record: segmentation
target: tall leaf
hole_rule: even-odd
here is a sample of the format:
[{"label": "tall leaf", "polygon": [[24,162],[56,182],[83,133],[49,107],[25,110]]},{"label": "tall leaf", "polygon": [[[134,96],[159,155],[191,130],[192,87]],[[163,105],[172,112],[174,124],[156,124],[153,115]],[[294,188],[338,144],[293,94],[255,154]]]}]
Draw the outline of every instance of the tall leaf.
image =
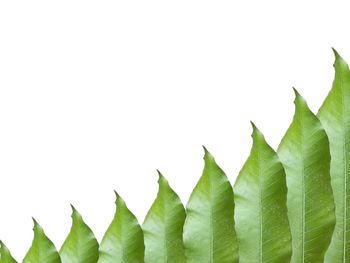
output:
[{"label": "tall leaf", "polygon": [[54,245],[50,239],[46,236],[42,228],[37,222],[35,219],[33,219],[34,223],[34,238],[31,247],[27,253],[23,261],[23,263],[61,263],[61,260],[59,255]]},{"label": "tall leaf", "polygon": [[0,242],[0,263],[17,263],[17,262],[12,256],[9,250],[4,244],[1,240]]},{"label": "tall leaf", "polygon": [[331,263],[350,262],[350,171],[350,73],[348,65],[338,53],[334,49],[335,59],[334,65],[335,71],[335,76],[331,90],[320,109],[318,113],[318,116],[329,137],[331,156],[331,180],[334,191],[335,204],[336,208],[336,225],[330,247],[326,254],[325,261]]},{"label": "tall leaf", "polygon": [[156,200],[154,202],[147,215],[143,224],[144,237],[145,241],[145,263],[181,263],[185,262],[185,258],[183,246],[183,240],[182,236],[183,232],[183,225],[186,217],[185,210],[178,196],[169,185],[168,182],[158,170],[159,178],[158,182],[159,184],[159,189]]},{"label": "tall leaf", "polygon": [[144,263],[144,239],[142,230],[136,218],[127,207],[123,199],[116,193],[117,198],[116,202],[117,208],[114,218],[112,222],[104,236],[100,246],[100,254],[98,263],[110,263],[114,262],[123,263]]},{"label": "tall leaf", "polygon": [[204,158],[205,164],[202,176],[193,191],[187,205],[187,215],[184,226],[184,242],[186,258],[188,263],[229,263],[238,262],[238,248],[234,226],[234,200],[232,187],[225,174],[222,170],[216,163],[212,155],[204,148],[205,152]]},{"label": "tall leaf", "polygon": [[262,263],[289,263],[291,258],[292,250],[291,239],[291,235],[288,222],[286,201],[287,197],[286,177],[283,167],[275,151],[267,144],[262,133],[252,123],[253,129],[252,137],[253,139],[253,144],[250,155],[239,174],[234,186],[235,208],[235,218],[236,228],[239,244],[240,263],[253,263],[257,262]]},{"label": "tall leaf", "polygon": [[293,252],[291,263],[296,263],[303,262],[314,263],[323,262],[325,252],[329,245],[334,228],[335,220],[334,207],[334,203],[329,174],[330,162],[329,144],[327,136],[320,122],[315,115],[311,112],[303,98],[295,91],[296,96],[295,103],[296,109],[292,124],[289,127],[278,149],[278,153],[285,168],[288,189],[287,202],[288,212],[292,236]]},{"label": "tall leaf", "polygon": [[72,226],[69,234],[65,241],[60,250],[60,254],[62,263],[96,263],[98,259],[99,252],[98,251],[98,243],[93,233],[90,228],[86,225],[81,216],[76,209],[72,205]]}]

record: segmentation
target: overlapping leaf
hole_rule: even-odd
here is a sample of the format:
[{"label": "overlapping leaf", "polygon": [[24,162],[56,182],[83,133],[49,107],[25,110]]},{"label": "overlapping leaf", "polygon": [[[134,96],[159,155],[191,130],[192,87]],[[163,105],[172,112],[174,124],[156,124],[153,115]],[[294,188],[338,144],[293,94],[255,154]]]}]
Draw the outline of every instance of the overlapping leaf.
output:
[{"label": "overlapping leaf", "polygon": [[143,226],[145,245],[145,263],[185,263],[185,258],[182,235],[183,233],[183,226],[186,215],[185,210],[178,196],[169,185],[167,180],[163,176],[159,171],[159,189],[156,200],[155,200],[146,217]]},{"label": "overlapping leaf", "polygon": [[238,252],[236,236],[234,228],[234,200],[232,187],[225,174],[222,170],[216,163],[212,155],[205,149],[205,154],[204,158],[205,164],[202,176],[193,191],[187,205],[187,215],[184,226],[184,241],[186,258],[188,263],[233,263],[238,262]]},{"label": "overlapping leaf", "polygon": [[59,254],[51,240],[46,236],[42,228],[37,222],[35,219],[33,219],[34,223],[34,238],[31,247],[27,253],[23,261],[23,263],[61,263],[61,260]]},{"label": "overlapping leaf", "polygon": [[4,244],[1,240],[0,242],[0,263],[17,263],[17,262],[12,256],[9,250]]},{"label": "overlapping leaf", "polygon": [[253,146],[249,157],[239,174],[234,186],[235,208],[235,218],[236,228],[239,244],[240,263],[289,263],[291,258],[292,251],[291,238],[287,214],[287,208],[286,204],[287,194],[286,179],[283,167],[276,153],[266,142],[263,135],[253,124]]},{"label": "overlapping leaf", "polygon": [[123,199],[117,195],[116,205],[118,206],[113,220],[104,236],[100,246],[100,254],[98,263],[110,263],[114,262],[123,263],[144,263],[144,239],[142,230],[136,218],[127,207]]},{"label": "overlapping leaf", "polygon": [[325,100],[318,113],[318,116],[329,137],[331,156],[331,180],[334,194],[336,210],[336,225],[331,244],[326,254],[325,262],[330,263],[343,263],[350,262],[350,72],[347,64],[334,49],[336,59],[334,64],[335,72],[335,77],[331,91]]},{"label": "overlapping leaf", "polygon": [[69,234],[65,241],[60,250],[60,254],[62,263],[96,263],[98,259],[99,255],[98,247],[98,243],[93,233],[90,228],[86,225],[81,216],[76,209],[72,205],[72,226]]},{"label": "overlapping leaf", "polygon": [[[31,247],[24,258],[23,263],[185,263],[317,263],[350,263],[350,70],[346,63],[335,50],[335,77],[331,91],[320,109],[317,117],[311,112],[303,98],[296,92],[295,104],[296,108],[293,120],[278,149],[279,159],[276,153],[266,142],[259,130],[253,125],[253,146],[249,157],[240,173],[233,190],[225,174],[216,163],[212,155],[205,149],[203,174],[192,193],[187,205],[187,214],[177,194],[172,190],[164,177],[160,173],[158,195],[147,215],[142,228],[123,200],[118,195],[116,200],[117,208],[114,218],[103,239],[100,247],[90,228],[85,224],[80,214],[73,207],[72,220],[72,228],[59,253],[38,223],[34,219],[34,238]],[[16,263],[6,246],[0,241],[0,263]],[[235,220],[239,241],[236,241]],[[240,247],[240,258],[238,259],[238,243]],[[234,213],[234,198],[236,202],[236,212]]]},{"label": "overlapping leaf", "polygon": [[292,124],[288,129],[278,149],[278,153],[285,168],[288,189],[287,202],[289,219],[292,235],[293,253],[291,263],[297,263],[303,262],[312,263],[319,263],[323,262],[325,252],[329,245],[335,224],[334,203],[329,174],[330,162],[329,143],[326,133],[317,117],[311,112],[303,98],[295,90],[296,96],[295,103],[296,109]]}]

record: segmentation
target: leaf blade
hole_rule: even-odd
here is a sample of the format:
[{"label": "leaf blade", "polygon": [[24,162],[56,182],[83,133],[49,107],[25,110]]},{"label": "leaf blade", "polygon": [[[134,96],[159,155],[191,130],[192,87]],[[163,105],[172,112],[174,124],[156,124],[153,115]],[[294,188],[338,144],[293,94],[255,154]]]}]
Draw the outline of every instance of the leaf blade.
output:
[{"label": "leaf blade", "polygon": [[182,234],[183,234],[183,226],[186,215],[185,210],[178,196],[169,185],[167,181],[162,174],[158,170],[159,178],[158,182],[159,184],[159,188],[156,200],[153,203],[144,221],[143,226],[145,245],[145,263],[184,263],[185,259]]},{"label": "leaf blade", "polygon": [[216,163],[212,155],[204,148],[205,152],[204,158],[205,162],[203,173],[192,193],[187,205],[187,215],[184,226],[184,244],[185,248],[186,262],[191,263],[195,263],[199,262],[204,263],[226,263],[238,262],[238,250],[236,236],[234,228],[234,203],[232,187],[225,174],[222,170]]},{"label": "leaf blade", "polygon": [[1,240],[0,242],[0,263],[17,263],[17,262],[12,256],[9,250],[4,244]]},{"label": "leaf blade", "polygon": [[34,223],[34,238],[31,246],[24,259],[23,258],[23,263],[61,263],[61,260],[59,254],[51,240],[45,235],[44,231],[40,225],[39,225],[35,219],[33,219]]},{"label": "leaf blade", "polygon": [[116,201],[117,209],[113,220],[106,232],[102,240],[99,251],[99,258],[98,263],[108,263],[112,262],[129,263],[144,263],[144,239],[142,230],[136,218],[127,207],[123,199],[116,193],[117,197]]},{"label": "leaf blade", "polygon": [[289,263],[291,258],[292,251],[291,242],[291,237],[286,207],[287,192],[286,181],[284,169],[276,153],[267,143],[261,132],[252,123],[253,129],[253,145],[249,156],[237,178],[234,187],[235,209],[235,219],[236,229],[239,245],[240,262],[250,262]]},{"label": "leaf blade", "polygon": [[318,113],[319,118],[329,137],[330,145],[330,149],[332,157],[331,162],[331,180],[334,191],[334,195],[336,208],[336,225],[331,244],[326,254],[325,262],[337,263],[350,261],[350,225],[347,223],[350,219],[350,189],[349,185],[350,177],[350,108],[350,73],[348,65],[342,57],[333,49],[335,57],[335,61],[333,65],[335,72],[332,88],[322,105]]},{"label": "leaf blade", "polygon": [[86,225],[78,211],[72,206],[72,226],[70,231],[59,252],[61,257],[62,263],[82,263],[80,262],[89,263],[96,263],[98,259],[98,243],[91,229]]},{"label": "leaf blade", "polygon": [[293,252],[291,263],[301,262],[323,262],[325,252],[329,245],[333,231],[335,222],[334,207],[334,202],[329,173],[330,158],[328,138],[320,122],[314,114],[309,109],[305,101],[295,89],[296,98],[295,101],[295,113],[293,121],[282,140],[277,152],[285,168],[288,189],[287,200],[288,212],[292,236]]}]

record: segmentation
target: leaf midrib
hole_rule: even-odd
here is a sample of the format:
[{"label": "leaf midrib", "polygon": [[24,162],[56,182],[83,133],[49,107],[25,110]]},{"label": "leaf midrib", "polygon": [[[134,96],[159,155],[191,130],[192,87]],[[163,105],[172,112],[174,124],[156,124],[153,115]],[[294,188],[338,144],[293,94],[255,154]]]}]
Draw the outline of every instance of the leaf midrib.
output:
[{"label": "leaf midrib", "polygon": [[[344,136],[343,141],[343,165],[344,163],[343,171],[344,179],[343,194],[344,198],[343,202],[343,262],[346,263],[346,248],[347,238],[346,234],[347,230],[347,172],[348,174],[347,165],[346,151],[347,139],[347,134],[345,131],[343,135]],[[345,96],[341,96],[342,104],[342,108],[343,112],[342,117],[342,121],[343,131],[346,130],[346,123],[344,115],[346,112],[346,107],[344,99],[344,97]],[[342,95],[344,94],[344,91],[343,78],[341,74],[339,79],[340,83],[340,88]]]},{"label": "leaf midrib", "polygon": [[304,253],[305,249],[305,217],[305,184],[304,175],[305,177],[304,160],[303,158],[304,154],[304,146],[303,148],[304,143],[303,122],[303,114],[300,113],[300,110],[297,114],[300,121],[300,142],[301,164],[302,170],[301,170],[302,190],[302,218],[301,216],[302,224],[302,238],[301,243],[302,241],[301,247],[301,249],[302,263],[306,262],[305,261],[305,257]]},{"label": "leaf midrib", "polygon": [[[213,234],[214,230],[213,223],[213,213],[212,200],[210,200],[210,207],[209,205],[210,210],[209,221],[210,219],[209,225],[210,223],[210,243],[209,247],[210,259],[210,263],[214,263],[214,257],[213,253],[214,239]],[[212,199],[212,181],[210,177],[209,189],[210,197],[210,199]]]},{"label": "leaf midrib", "polygon": [[168,231],[167,224],[167,219],[166,215],[168,214],[166,207],[168,207],[165,205],[166,201],[165,195],[168,193],[164,192],[164,194],[162,196],[163,201],[162,204],[163,204],[162,206],[164,218],[164,230],[163,228],[164,234],[163,246],[164,252],[163,259],[165,263],[169,262],[168,261],[168,246],[167,242],[168,238],[167,231]]},{"label": "leaf midrib", "polygon": [[262,189],[261,174],[260,153],[260,149],[258,149],[257,153],[258,167],[259,185],[259,200],[260,226],[260,239],[259,254],[259,258],[261,263],[263,262],[263,233],[262,235],[263,227],[263,220],[262,195]]}]

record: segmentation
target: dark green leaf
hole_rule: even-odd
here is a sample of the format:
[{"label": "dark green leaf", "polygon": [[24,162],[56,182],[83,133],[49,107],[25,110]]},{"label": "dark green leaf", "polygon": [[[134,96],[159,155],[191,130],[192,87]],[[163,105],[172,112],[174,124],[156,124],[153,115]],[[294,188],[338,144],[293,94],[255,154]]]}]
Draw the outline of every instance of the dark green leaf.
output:
[{"label": "dark green leaf", "polygon": [[46,236],[41,226],[37,223],[35,219],[33,219],[34,223],[34,237],[31,248],[30,248],[25,257],[23,261],[23,263],[61,263],[61,260],[59,255],[54,245],[50,239]]},{"label": "dark green leaf", "polygon": [[329,144],[327,136],[320,122],[315,115],[311,112],[303,98],[295,90],[296,96],[295,103],[296,109],[292,124],[288,129],[278,149],[278,153],[285,168],[288,190],[287,201],[288,213],[292,236],[293,252],[291,263],[298,263],[302,262],[313,263],[319,263],[323,262],[325,252],[329,245],[335,224],[334,203],[329,174],[330,162]]},{"label": "dark green leaf", "polygon": [[232,187],[225,174],[222,170],[216,163],[212,155],[205,149],[205,154],[204,158],[205,164],[202,176],[193,191],[187,205],[187,215],[184,226],[184,241],[186,258],[188,263],[231,263],[238,262],[238,248],[234,226],[234,200]]},{"label": "dark green leaf", "polygon": [[81,216],[76,209],[72,205],[72,226],[69,234],[61,248],[60,253],[62,263],[96,263],[98,259],[99,252],[98,251],[98,243],[93,233],[90,228],[86,225]]},{"label": "dark green leaf", "polygon": [[288,220],[286,203],[287,195],[286,179],[284,170],[275,151],[267,144],[262,133],[253,125],[253,146],[249,157],[239,174],[234,187],[235,205],[235,218],[236,228],[239,244],[240,263],[246,263],[289,263],[291,258],[292,251],[291,236]]},{"label": "dark green leaf", "polygon": [[340,57],[338,53],[334,50],[336,60],[334,64],[335,72],[335,77],[332,88],[319,111],[318,116],[329,137],[331,156],[331,180],[334,194],[336,210],[336,225],[331,244],[326,254],[325,262],[332,263],[343,263],[350,262],[350,180],[350,72],[347,63]]},{"label": "dark green leaf", "polygon": [[167,180],[166,180],[159,171],[159,190],[156,198],[145,219],[143,226],[145,242],[145,263],[181,263],[185,262],[185,258],[183,246],[183,240],[182,236],[183,232],[183,225],[186,217],[185,210],[178,196],[169,185]]},{"label": "dark green leaf", "polygon": [[98,263],[144,263],[144,239],[142,230],[136,218],[127,207],[123,199],[116,194],[117,198],[116,202],[117,208],[114,219],[108,229],[104,236],[100,246],[100,254]]},{"label": "dark green leaf", "polygon": [[17,263],[17,262],[12,256],[9,250],[4,244],[1,240],[0,242],[0,263]]}]

